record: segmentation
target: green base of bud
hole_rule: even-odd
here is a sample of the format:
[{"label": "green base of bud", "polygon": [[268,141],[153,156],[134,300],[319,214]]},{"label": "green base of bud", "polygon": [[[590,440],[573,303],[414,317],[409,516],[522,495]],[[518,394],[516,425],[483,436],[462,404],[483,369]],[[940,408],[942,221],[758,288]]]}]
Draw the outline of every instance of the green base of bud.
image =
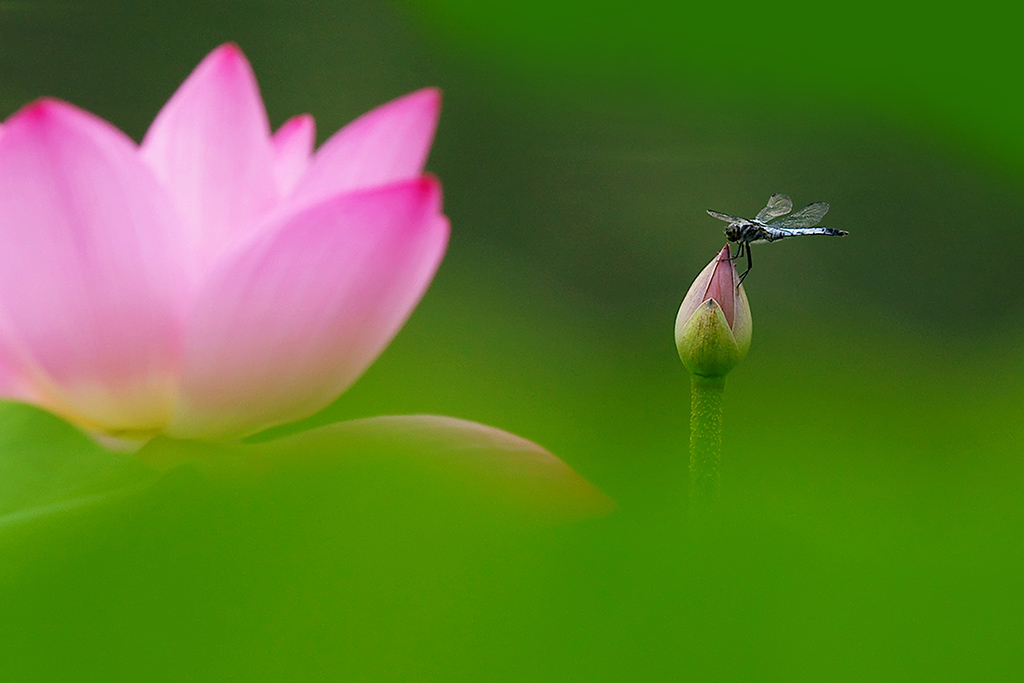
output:
[{"label": "green base of bud", "polygon": [[714,300],[708,300],[703,303],[684,321],[677,319],[676,334],[676,343],[681,360],[686,368],[692,375],[704,377],[723,377],[743,359],[749,346],[749,336],[745,347],[738,344],[721,308]]}]

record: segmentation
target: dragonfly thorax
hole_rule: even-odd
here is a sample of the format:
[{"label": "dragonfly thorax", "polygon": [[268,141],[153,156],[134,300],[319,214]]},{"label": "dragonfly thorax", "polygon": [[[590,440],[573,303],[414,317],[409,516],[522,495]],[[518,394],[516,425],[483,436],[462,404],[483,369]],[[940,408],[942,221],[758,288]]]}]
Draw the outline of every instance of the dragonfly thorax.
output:
[{"label": "dragonfly thorax", "polygon": [[754,221],[745,221],[741,223],[730,223],[725,230],[725,235],[728,241],[735,242],[749,243],[767,241],[771,241],[771,236],[770,232],[766,230],[764,225]]}]

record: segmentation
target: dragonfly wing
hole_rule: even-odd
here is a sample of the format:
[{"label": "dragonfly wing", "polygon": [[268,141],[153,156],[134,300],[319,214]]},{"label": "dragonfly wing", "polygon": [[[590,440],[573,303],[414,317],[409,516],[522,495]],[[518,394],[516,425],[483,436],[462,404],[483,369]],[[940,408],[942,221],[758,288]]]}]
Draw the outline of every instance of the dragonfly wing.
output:
[{"label": "dragonfly wing", "polygon": [[806,228],[816,226],[828,212],[830,207],[826,202],[818,202],[809,205],[790,215],[779,218],[771,222],[772,226],[780,228]]},{"label": "dragonfly wing", "polygon": [[719,220],[730,223],[737,223],[746,222],[746,219],[717,212],[711,210],[707,210],[707,214]]},{"label": "dragonfly wing", "polygon": [[792,209],[792,201],[788,195],[775,193],[771,196],[766,206],[757,214],[756,219],[760,221],[765,222],[789,213]]}]

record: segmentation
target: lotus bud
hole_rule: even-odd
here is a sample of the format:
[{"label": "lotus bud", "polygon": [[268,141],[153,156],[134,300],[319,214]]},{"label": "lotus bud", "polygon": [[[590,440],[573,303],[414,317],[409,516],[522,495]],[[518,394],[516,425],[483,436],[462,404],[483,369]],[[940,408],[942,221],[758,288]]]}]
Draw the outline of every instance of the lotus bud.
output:
[{"label": "lotus bud", "polygon": [[695,279],[683,300],[675,323],[675,340],[680,357],[685,367],[692,375],[710,378],[723,377],[744,358],[751,344],[752,320],[747,298],[730,257],[729,245],[726,245]]}]

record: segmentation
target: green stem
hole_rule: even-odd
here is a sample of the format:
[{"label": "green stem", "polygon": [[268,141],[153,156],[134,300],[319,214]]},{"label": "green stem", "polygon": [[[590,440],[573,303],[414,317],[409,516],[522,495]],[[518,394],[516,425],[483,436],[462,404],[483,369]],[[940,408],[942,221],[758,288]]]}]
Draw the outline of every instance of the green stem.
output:
[{"label": "green stem", "polygon": [[702,377],[698,375],[691,375],[690,458],[691,506],[698,511],[713,506],[718,499],[720,478],[719,467],[721,447],[722,401],[725,383],[724,377]]}]

